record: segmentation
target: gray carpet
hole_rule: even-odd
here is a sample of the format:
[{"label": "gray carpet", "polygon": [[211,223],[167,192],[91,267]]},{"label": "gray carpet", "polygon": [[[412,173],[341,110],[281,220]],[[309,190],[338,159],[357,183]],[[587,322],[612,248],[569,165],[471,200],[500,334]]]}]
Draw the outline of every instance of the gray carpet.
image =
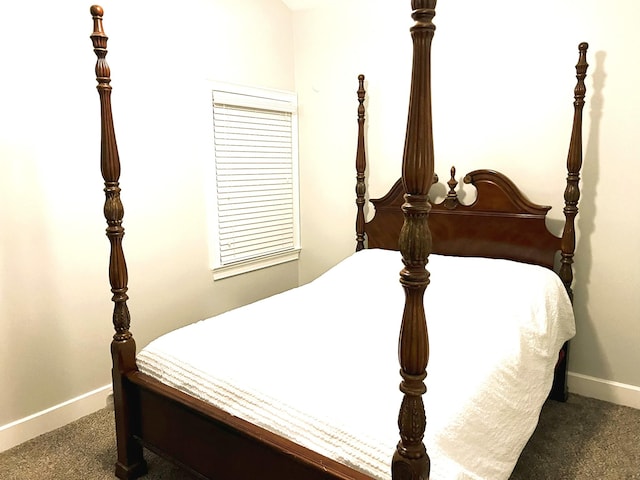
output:
[{"label": "gray carpet", "polygon": [[544,406],[537,429],[525,448],[510,480],[538,479],[543,480],[575,479],[622,480],[640,479],[640,410],[634,409],[571,394],[566,404],[550,401]]},{"label": "gray carpet", "polygon": [[[573,479],[624,480],[640,479],[640,411],[574,395],[566,403],[548,402],[544,407],[538,427],[524,451],[510,480],[569,480]],[[57,430],[41,436],[0,454],[0,480],[112,480],[115,445],[112,411],[104,409]],[[149,473],[145,478],[149,480],[192,480],[190,476],[155,455],[147,454]]]}]

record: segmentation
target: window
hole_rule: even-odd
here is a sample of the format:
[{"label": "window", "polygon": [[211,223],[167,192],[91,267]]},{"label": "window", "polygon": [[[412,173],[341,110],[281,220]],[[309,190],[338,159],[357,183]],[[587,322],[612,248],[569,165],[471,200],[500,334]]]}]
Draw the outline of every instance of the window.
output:
[{"label": "window", "polygon": [[215,212],[212,219],[212,264],[214,280],[297,259],[300,251],[298,209],[297,99],[294,93],[215,83],[212,91],[215,158]]}]

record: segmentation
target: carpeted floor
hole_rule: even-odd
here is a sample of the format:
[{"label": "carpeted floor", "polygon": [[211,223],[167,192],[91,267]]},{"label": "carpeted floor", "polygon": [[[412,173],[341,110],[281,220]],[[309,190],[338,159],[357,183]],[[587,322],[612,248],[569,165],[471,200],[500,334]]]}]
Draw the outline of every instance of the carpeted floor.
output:
[{"label": "carpeted floor", "polygon": [[[633,409],[574,395],[571,395],[567,403],[548,402],[543,410],[538,428],[527,445],[510,480],[590,480],[640,480],[640,410]],[[115,446],[112,411],[104,409],[66,426],[20,445],[0,454],[0,480],[112,480]],[[147,454],[149,473],[145,478],[149,480],[193,480],[190,476],[155,455]]]},{"label": "carpeted floor", "polygon": [[537,429],[525,448],[510,480],[538,479],[543,480],[597,479],[602,480],[629,480],[640,479],[640,410],[634,409],[571,394],[566,404],[550,401],[544,406]]}]

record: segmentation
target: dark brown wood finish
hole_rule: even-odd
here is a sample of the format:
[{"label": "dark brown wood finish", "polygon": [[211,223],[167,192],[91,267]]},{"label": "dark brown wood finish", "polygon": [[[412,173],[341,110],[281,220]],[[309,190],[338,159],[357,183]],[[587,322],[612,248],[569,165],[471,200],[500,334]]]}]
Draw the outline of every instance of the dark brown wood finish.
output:
[{"label": "dark brown wood finish", "polygon": [[[569,150],[567,160],[567,182],[564,195],[565,205],[563,210],[565,217],[565,222],[561,239],[561,263],[559,274],[573,303],[573,292],[572,288],[573,276],[573,260],[576,244],[575,221],[578,211],[578,203],[580,196],[579,183],[582,164],[582,114],[585,101],[586,87],[584,82],[588,66],[586,55],[588,44],[584,42],[579,45],[579,58],[576,68],[577,83],[574,92],[574,112],[573,125]],[[550,397],[554,399],[564,401],[568,398],[567,374],[568,368],[569,342],[566,342],[561,350]]]},{"label": "dark brown wood finish", "polygon": [[574,90],[574,110],[573,127],[567,161],[567,183],[564,196],[565,200],[564,214],[566,219],[563,231],[561,245],[561,265],[559,274],[572,300],[573,292],[571,287],[573,279],[573,271],[572,267],[575,248],[575,221],[578,211],[578,203],[580,196],[579,183],[582,164],[582,113],[585,101],[586,87],[584,82],[588,66],[586,55],[588,44],[584,42],[579,45],[579,58],[576,68],[577,85]]},{"label": "dark brown wood finish", "polygon": [[[443,202],[432,204],[429,221],[433,242],[433,253],[450,255],[501,258],[542,265],[553,269],[555,255],[560,248],[560,239],[548,231],[545,218],[550,207],[534,204],[503,174],[490,170],[476,170],[466,175],[463,182],[473,185],[477,191],[476,200],[470,205],[462,204],[451,187]],[[375,216],[366,226],[368,248],[397,249],[397,240],[401,226],[402,217],[399,213],[405,190],[399,179],[383,198],[371,200],[375,207]],[[451,186],[456,179],[450,179]]]},{"label": "dark brown wood finish", "polygon": [[403,397],[398,420],[400,438],[392,463],[392,475],[395,480],[429,479],[430,460],[423,442],[426,425],[425,411],[422,396],[426,391],[425,381],[429,352],[429,344],[423,299],[424,293],[429,283],[429,273],[425,267],[432,249],[428,218],[431,207],[428,196],[433,181],[434,169],[434,153],[432,131],[431,92],[431,44],[435,30],[432,20],[435,14],[436,0],[412,0],[414,25],[411,29],[413,44],[413,62],[408,119],[402,167],[402,181],[405,193],[402,208],[404,219],[398,242],[404,265],[400,273],[400,281],[405,293],[405,306],[402,318],[399,342],[399,358],[402,381],[400,387]]},{"label": "dark brown wood finish", "polygon": [[357,207],[356,224],[356,252],[365,248],[365,234],[364,230],[365,222],[364,208],[365,204],[366,186],[365,181],[366,159],[366,154],[364,133],[365,115],[365,108],[364,104],[366,92],[364,85],[365,76],[361,74],[358,76],[359,86],[357,92],[359,105],[358,106],[358,137],[356,159],[356,170],[357,174],[356,181],[356,203]]},{"label": "dark brown wood finish", "polygon": [[147,468],[143,458],[141,445],[132,438],[136,432],[134,425],[137,421],[137,392],[128,385],[126,375],[137,370],[135,358],[136,350],[135,342],[130,331],[130,315],[127,304],[128,276],[122,244],[124,233],[122,222],[124,211],[120,196],[119,178],[120,174],[120,164],[113,122],[111,103],[110,69],[106,60],[108,38],[105,34],[102,23],[103,9],[95,4],[90,10],[93,20],[93,32],[91,36],[97,60],[95,68],[101,107],[101,170],[105,185],[104,189],[106,197],[104,212],[108,225],[106,233],[110,241],[111,250],[109,266],[109,276],[114,305],[113,320],[115,331],[111,346],[113,365],[112,373],[117,439],[117,453],[116,474],[121,478],[134,478],[146,472]]}]

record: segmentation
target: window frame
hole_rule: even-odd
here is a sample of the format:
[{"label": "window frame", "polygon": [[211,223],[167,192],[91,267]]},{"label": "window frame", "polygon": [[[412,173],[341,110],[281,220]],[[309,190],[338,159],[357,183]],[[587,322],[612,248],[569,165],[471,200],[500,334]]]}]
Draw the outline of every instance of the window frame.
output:
[{"label": "window frame", "polygon": [[[210,266],[214,280],[218,280],[285,263],[298,260],[300,252],[300,209],[297,96],[294,92],[214,81],[209,81],[208,86],[210,102],[211,142],[212,153],[209,172],[209,208],[207,213],[209,221],[209,248]],[[275,252],[235,262],[224,264],[221,258],[221,246],[220,229],[218,217],[219,212],[218,201],[219,196],[217,175],[216,140],[214,125],[214,105],[224,104],[237,107],[286,113],[291,114],[291,132],[292,214],[291,224],[293,229],[293,237],[291,249]]]}]

